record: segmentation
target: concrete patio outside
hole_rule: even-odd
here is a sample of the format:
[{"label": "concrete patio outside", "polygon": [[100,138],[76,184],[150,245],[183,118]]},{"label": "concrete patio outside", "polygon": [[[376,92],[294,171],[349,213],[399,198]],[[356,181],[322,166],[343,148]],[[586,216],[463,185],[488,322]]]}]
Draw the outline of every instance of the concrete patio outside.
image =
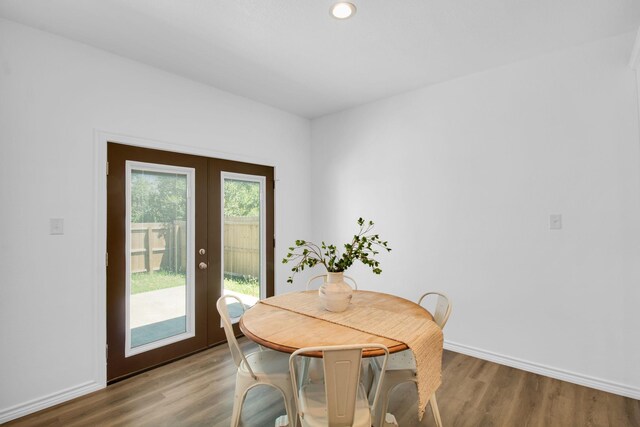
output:
[{"label": "concrete patio outside", "polygon": [[[141,293],[132,295],[130,301],[130,328],[134,328],[176,318],[181,316],[185,316],[185,286],[174,287]],[[258,301],[258,298],[224,289],[224,294],[237,296],[245,305],[252,306]]]}]

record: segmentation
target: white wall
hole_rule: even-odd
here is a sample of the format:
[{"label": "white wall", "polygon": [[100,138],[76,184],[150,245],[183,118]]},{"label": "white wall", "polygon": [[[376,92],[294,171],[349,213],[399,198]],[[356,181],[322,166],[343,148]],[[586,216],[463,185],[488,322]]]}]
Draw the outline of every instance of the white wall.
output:
[{"label": "white wall", "polygon": [[[0,272],[0,422],[64,398],[100,387],[104,370],[104,331],[100,320],[104,318],[104,307],[95,307],[102,291],[97,280],[103,269],[93,251],[105,237],[97,233],[95,153],[94,130],[100,130],[174,144],[185,151],[274,165],[279,182],[276,192],[276,226],[279,242],[287,242],[310,232],[309,121],[281,111],[55,36],[0,19]],[[48,218],[65,218],[65,235],[48,235]],[[276,267],[276,292],[280,292],[289,270],[279,262]],[[275,251],[278,258],[283,256],[284,243]]]},{"label": "white wall", "polygon": [[[339,242],[353,233],[357,216],[373,219],[381,236],[388,240],[394,252],[381,258],[383,273],[379,278],[360,268],[355,271],[361,287],[395,293],[414,300],[424,291],[438,289],[449,293],[455,305],[445,333],[449,348],[565,379],[640,398],[640,240],[640,161],[635,73],[627,66],[634,35],[627,34],[566,50],[401,95],[312,121],[312,212],[315,237]],[[563,214],[563,230],[549,230],[549,214]]]},{"label": "white wall", "polygon": [[[0,421],[101,386],[104,369],[102,307],[95,308],[102,290],[96,280],[102,270],[94,250],[101,242],[97,224],[94,132],[98,130],[170,143],[187,151],[275,165],[279,181],[276,198],[277,259],[291,241],[311,235],[338,242],[353,233],[357,216],[372,218],[395,251],[382,258],[383,275],[377,277],[358,267],[354,272],[362,287],[392,292],[415,300],[425,289],[441,289],[451,294],[455,309],[446,330],[447,343],[455,349],[556,375],[640,398],[640,311],[635,308],[640,300],[640,191],[638,118],[635,77],[626,66],[633,35],[616,37],[413,92],[313,121],[311,149],[308,120],[70,41],[0,19],[0,342]],[[48,235],[48,218],[65,218],[65,236]],[[276,292],[283,292],[289,268],[276,264]],[[548,214],[562,213],[564,230],[549,231]],[[314,186],[309,198],[310,167]]]}]

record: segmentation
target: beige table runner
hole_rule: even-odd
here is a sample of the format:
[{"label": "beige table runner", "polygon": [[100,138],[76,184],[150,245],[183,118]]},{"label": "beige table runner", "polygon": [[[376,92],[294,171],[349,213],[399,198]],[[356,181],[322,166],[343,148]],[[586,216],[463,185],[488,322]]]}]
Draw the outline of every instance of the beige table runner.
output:
[{"label": "beige table runner", "polygon": [[412,350],[416,361],[419,404],[419,419],[421,420],[430,397],[441,384],[441,369],[443,346],[443,336],[441,330],[434,321],[425,316],[392,307],[388,299],[376,298],[377,293],[369,292],[355,291],[350,306],[346,311],[339,313],[327,312],[321,305],[317,292],[293,292],[269,298],[259,302],[269,305],[355,329],[368,333],[404,343]]}]

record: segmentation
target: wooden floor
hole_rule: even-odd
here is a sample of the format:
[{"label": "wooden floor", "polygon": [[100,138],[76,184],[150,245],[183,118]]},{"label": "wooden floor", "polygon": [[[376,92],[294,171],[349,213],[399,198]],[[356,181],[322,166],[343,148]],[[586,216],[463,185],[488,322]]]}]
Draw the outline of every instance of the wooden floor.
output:
[{"label": "wooden floor", "polygon": [[[583,426],[640,427],[640,401],[622,397],[506,367],[459,354],[445,351],[443,363],[443,384],[438,391],[438,400],[444,426],[531,426],[548,427]],[[227,346],[223,345],[112,385],[103,390],[7,423],[9,426],[228,426],[232,409],[235,371]],[[278,394],[267,387],[257,387],[250,392],[242,412],[242,426],[272,427],[276,417],[284,413],[284,406]],[[388,409],[395,415],[400,426],[434,426],[434,421],[429,408],[421,423],[417,418],[415,385],[407,384],[397,388]],[[251,351],[255,345],[242,338],[241,343],[247,351]]]}]

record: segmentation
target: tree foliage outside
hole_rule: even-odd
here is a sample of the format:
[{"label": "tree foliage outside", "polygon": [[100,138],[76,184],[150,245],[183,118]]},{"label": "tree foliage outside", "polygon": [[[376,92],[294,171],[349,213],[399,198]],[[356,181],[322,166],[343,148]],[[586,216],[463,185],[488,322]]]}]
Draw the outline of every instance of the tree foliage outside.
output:
[{"label": "tree foliage outside", "polygon": [[224,184],[224,213],[225,217],[255,217],[259,216],[260,210],[260,184],[257,182],[253,182],[229,179],[225,179]]},{"label": "tree foliage outside", "polygon": [[[133,223],[165,223],[177,220],[186,221],[186,189],[187,181],[186,176],[174,174],[148,172],[132,172],[131,183],[131,217]],[[255,182],[227,179],[224,182],[224,215],[230,217],[234,216],[241,217],[259,216],[260,210],[260,184]]]},{"label": "tree foliage outside", "polygon": [[171,223],[177,220],[186,221],[187,208],[186,193],[187,179],[184,175],[139,171],[131,173],[131,223]]}]

